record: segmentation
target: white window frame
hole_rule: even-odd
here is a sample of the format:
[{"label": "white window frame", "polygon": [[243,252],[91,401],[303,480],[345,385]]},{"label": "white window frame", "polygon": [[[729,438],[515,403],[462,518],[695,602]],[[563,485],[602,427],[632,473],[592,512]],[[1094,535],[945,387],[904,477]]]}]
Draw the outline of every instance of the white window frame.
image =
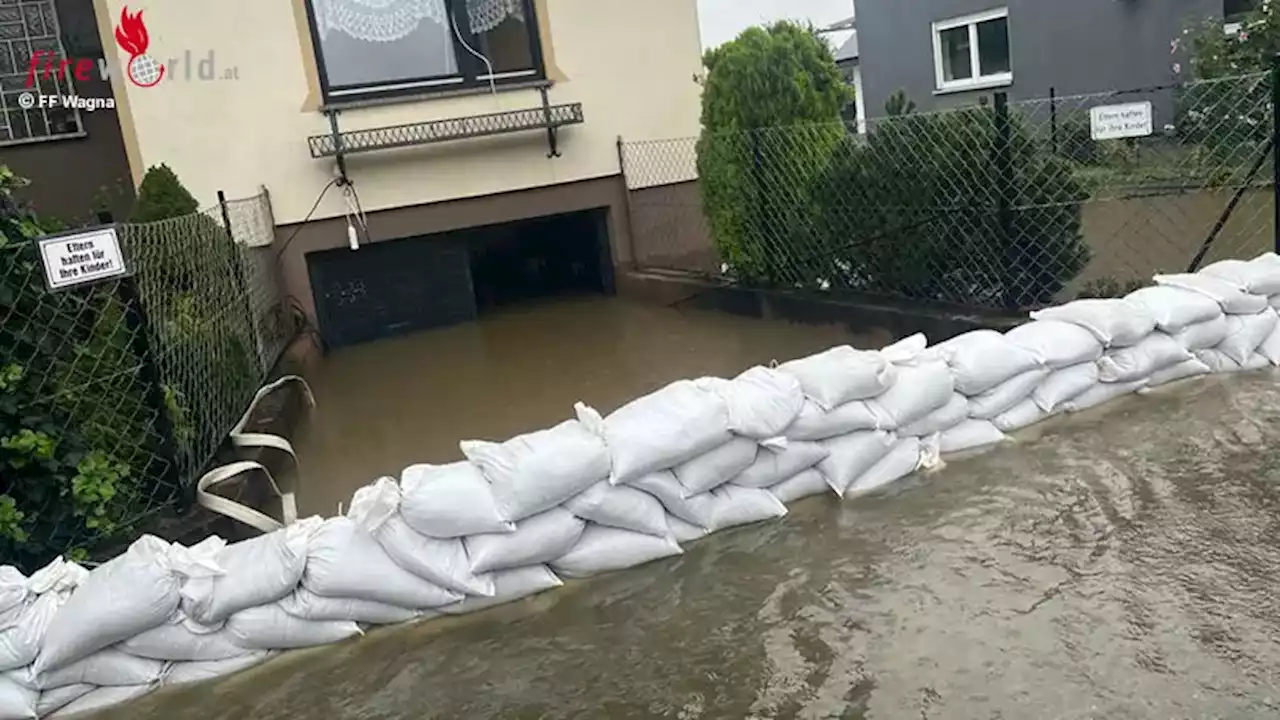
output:
[{"label": "white window frame", "polygon": [[[1009,31],[1010,53],[1010,71],[988,75],[981,75],[980,51],[977,26],[982,22],[1009,17],[1008,7],[1002,7],[932,23],[932,36],[935,72],[936,90],[941,93],[1006,86],[1013,82],[1012,63],[1012,39]],[[970,46],[970,60],[973,77],[961,80],[945,80],[941,35],[943,31],[968,26]]]}]

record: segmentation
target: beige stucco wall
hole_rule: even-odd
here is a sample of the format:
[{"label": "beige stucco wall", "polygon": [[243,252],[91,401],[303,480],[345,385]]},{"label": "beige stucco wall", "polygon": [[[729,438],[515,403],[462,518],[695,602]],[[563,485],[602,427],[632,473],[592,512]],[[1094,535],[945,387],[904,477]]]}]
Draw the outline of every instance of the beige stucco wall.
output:
[{"label": "beige stucco wall", "polygon": [[[586,124],[561,130],[561,158],[548,159],[545,132],[527,131],[503,137],[353,156],[348,169],[367,211],[496,193],[617,174],[616,136],[636,140],[697,135],[699,90],[692,77],[701,69],[696,0],[537,0],[553,59],[552,103],[582,102]],[[182,70],[152,89],[114,80],[115,91],[128,93],[120,110],[134,169],[167,162],[201,202],[211,202],[220,188],[231,196],[248,195],[268,186],[277,223],[299,222],[334,173],[334,161],[311,159],[305,138],[328,132],[328,119],[316,110],[310,41],[291,1],[225,0],[201,3],[127,2],[131,11],[142,10],[152,38],[149,54],[164,63],[190,50],[197,60],[214,50],[218,74],[235,65],[237,80],[181,80]],[[454,98],[438,98],[397,105],[343,110],[339,119],[345,131],[539,106],[536,89]],[[316,213],[317,219],[343,213],[341,194],[331,191]],[[118,19],[123,0],[97,0],[100,18]]]}]

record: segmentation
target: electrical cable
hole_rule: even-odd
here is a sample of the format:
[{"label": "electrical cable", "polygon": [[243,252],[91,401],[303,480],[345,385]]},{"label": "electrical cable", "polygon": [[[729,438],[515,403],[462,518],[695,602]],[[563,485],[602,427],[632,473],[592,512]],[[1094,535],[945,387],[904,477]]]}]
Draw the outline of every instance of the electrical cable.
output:
[{"label": "electrical cable", "polygon": [[311,219],[328,191],[343,178],[334,177],[322,188],[313,205],[304,218],[281,246],[277,252],[274,260],[278,263],[283,254],[301,231]]},{"label": "electrical cable", "polygon": [[459,42],[468,52],[482,61],[485,65],[488,71],[488,77],[492,96],[496,99],[497,95],[495,74],[492,64],[486,56],[476,50],[469,44],[465,40],[460,32],[456,18],[456,11],[450,10],[450,20],[455,36]]}]

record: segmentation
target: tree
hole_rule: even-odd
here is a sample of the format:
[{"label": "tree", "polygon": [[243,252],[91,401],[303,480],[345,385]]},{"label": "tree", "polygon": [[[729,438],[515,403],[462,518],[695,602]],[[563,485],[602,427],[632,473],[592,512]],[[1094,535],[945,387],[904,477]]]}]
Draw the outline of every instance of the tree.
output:
[{"label": "tree", "polygon": [[198,202],[181,183],[174,172],[164,163],[148,169],[138,189],[136,200],[129,219],[132,223],[152,222],[179,217],[196,213],[199,209]]}]

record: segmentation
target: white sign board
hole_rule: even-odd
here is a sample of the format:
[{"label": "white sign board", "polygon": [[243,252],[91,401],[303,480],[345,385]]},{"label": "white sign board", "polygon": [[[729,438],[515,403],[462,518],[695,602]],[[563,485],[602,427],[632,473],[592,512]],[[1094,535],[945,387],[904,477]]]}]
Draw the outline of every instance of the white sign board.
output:
[{"label": "white sign board", "polygon": [[127,274],[115,227],[108,227],[42,238],[38,243],[48,286],[52,291],[99,281]]},{"label": "white sign board", "polygon": [[1148,101],[1095,107],[1090,110],[1091,137],[1095,140],[1104,140],[1148,136],[1153,134],[1154,130],[1152,103]]}]

